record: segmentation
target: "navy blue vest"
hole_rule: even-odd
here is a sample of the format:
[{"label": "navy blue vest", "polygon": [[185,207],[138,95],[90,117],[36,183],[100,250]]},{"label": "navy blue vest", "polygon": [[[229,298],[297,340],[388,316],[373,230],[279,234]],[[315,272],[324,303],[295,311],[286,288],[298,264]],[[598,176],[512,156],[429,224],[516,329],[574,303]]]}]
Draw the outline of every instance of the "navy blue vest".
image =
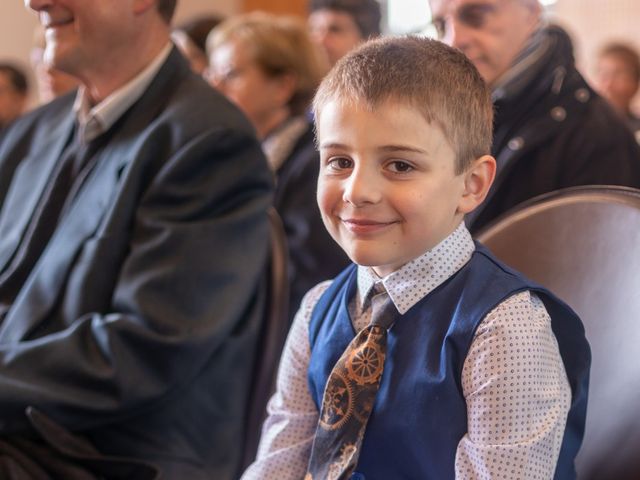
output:
[{"label": "navy blue vest", "polygon": [[[373,411],[368,423],[356,474],[352,478],[371,480],[407,479],[440,480],[455,479],[454,464],[457,445],[467,430],[466,404],[462,393],[461,378],[463,364],[478,325],[487,313],[512,294],[526,290],[534,291],[543,302],[552,319],[552,328],[557,339],[573,395],[562,446],[554,479],[575,479],[574,458],[582,441],[586,411],[590,351],[581,321],[569,307],[545,289],[527,280],[495,259],[486,249],[477,244],[477,251],[463,268],[411,308],[389,331],[387,356],[382,380]],[[321,297],[312,314],[309,333],[311,355],[308,376],[311,394],[317,406],[321,405],[324,388],[330,371],[355,334],[348,312],[348,303],[356,291],[356,266],[352,265],[340,274]]]}]

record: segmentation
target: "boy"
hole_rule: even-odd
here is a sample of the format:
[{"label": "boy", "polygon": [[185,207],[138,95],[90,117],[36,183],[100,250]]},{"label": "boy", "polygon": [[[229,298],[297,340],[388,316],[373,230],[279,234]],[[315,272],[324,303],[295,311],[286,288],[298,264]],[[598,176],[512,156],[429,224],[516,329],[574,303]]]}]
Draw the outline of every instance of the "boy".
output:
[{"label": "boy", "polygon": [[322,83],[314,101],[321,164],[317,198],[327,229],[355,263],[331,282],[322,283],[308,293],[292,327],[281,362],[276,393],[270,403],[256,462],[246,471],[243,479],[476,479],[522,479],[575,478],[573,459],[581,442],[585,416],[589,352],[580,320],[562,302],[497,262],[488,252],[473,242],[461,219],[484,199],[495,174],[495,160],[489,155],[492,114],[490,95],[477,71],[463,54],[436,41],[411,37],[371,41],[339,62]]}]

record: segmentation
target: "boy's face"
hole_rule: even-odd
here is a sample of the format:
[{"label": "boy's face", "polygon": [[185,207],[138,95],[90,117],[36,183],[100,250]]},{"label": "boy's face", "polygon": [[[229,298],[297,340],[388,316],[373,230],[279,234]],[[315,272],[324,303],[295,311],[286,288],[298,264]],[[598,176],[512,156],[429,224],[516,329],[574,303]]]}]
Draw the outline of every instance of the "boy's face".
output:
[{"label": "boy's face", "polygon": [[436,245],[452,232],[469,209],[465,199],[467,173],[455,175],[455,153],[440,128],[427,122],[420,112],[397,102],[389,101],[371,111],[331,101],[322,108],[318,121],[318,137],[321,160],[318,188],[318,201],[325,225],[332,236],[355,263],[373,267],[379,276],[387,275]]}]

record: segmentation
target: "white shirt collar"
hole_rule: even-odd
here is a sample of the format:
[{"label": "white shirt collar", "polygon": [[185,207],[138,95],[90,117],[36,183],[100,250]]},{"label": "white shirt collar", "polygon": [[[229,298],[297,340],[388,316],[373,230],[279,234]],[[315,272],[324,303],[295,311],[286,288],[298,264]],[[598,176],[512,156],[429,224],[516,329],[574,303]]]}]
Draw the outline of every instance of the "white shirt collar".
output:
[{"label": "white shirt collar", "polygon": [[88,143],[107,130],[140,98],[151,83],[168,57],[173,45],[169,42],[145,69],[127,83],[113,92],[98,104],[92,108],[84,85],[79,88],[73,108],[79,127],[79,132],[84,142]]},{"label": "white shirt collar", "polygon": [[381,279],[370,267],[358,266],[357,278],[359,305],[360,310],[367,307],[365,300],[376,282],[382,282],[390,297],[400,314],[404,314],[429,293],[453,275],[469,261],[475,249],[475,245],[471,235],[462,221],[455,230],[435,247],[409,262],[396,271]]}]

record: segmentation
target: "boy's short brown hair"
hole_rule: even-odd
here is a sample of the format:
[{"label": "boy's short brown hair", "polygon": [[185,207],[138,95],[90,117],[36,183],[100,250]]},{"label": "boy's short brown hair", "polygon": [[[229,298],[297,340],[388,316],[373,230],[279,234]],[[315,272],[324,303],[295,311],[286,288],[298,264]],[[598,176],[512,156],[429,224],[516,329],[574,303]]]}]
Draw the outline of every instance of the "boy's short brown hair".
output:
[{"label": "boy's short brown hair", "polygon": [[388,100],[396,101],[419,111],[429,123],[433,122],[441,128],[456,154],[456,174],[465,171],[474,159],[490,153],[492,137],[493,108],[489,90],[474,66],[461,52],[433,39],[412,36],[397,38],[386,38],[370,41],[341,59],[322,82],[314,99],[313,107],[317,122],[324,106],[333,100],[352,105],[364,103],[365,107],[373,110],[378,105]]}]

